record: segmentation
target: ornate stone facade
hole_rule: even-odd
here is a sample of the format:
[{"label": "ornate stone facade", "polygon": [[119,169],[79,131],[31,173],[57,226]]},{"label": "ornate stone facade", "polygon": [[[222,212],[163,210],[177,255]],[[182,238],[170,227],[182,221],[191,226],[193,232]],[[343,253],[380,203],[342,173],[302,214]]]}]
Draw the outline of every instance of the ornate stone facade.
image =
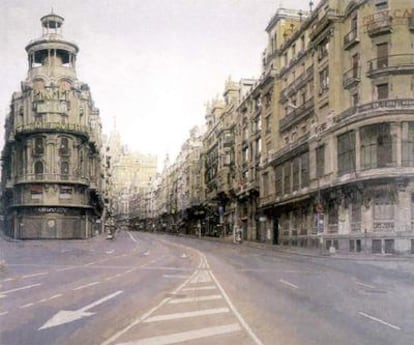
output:
[{"label": "ornate stone facade", "polygon": [[41,18],[43,33],[41,37],[30,42],[26,47],[28,58],[28,76],[21,84],[21,90],[13,94],[9,112],[5,124],[5,143],[2,154],[2,179],[4,222],[4,231],[8,236],[21,239],[47,239],[89,238],[101,229],[101,217],[103,209],[101,165],[101,123],[98,109],[94,105],[88,85],[78,80],[76,74],[77,45],[64,39],[61,34],[64,18],[56,14],[52,13]]}]

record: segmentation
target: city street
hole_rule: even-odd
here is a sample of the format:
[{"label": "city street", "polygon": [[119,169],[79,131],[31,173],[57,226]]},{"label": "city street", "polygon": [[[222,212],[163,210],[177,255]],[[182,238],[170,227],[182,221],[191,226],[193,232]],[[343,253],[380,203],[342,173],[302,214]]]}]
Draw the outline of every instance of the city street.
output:
[{"label": "city street", "polygon": [[162,344],[293,344],[349,344],[380,345],[399,344],[410,345],[414,343],[414,259],[407,258],[363,256],[346,258],[307,256],[285,252],[266,246],[251,246],[246,243],[236,244],[152,233],[130,232],[123,231],[117,235],[115,240],[106,240],[103,235],[88,240],[56,241],[0,241],[0,345],[91,344],[109,345]]}]

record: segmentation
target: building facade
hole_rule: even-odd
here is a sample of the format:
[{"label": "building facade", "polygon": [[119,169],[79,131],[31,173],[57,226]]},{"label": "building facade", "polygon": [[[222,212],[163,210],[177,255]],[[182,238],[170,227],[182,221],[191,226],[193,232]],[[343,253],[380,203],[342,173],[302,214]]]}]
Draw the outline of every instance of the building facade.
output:
[{"label": "building facade", "polygon": [[266,176],[273,176],[274,182],[268,190],[261,190],[261,211],[266,217],[267,227],[276,228],[280,244],[298,246],[315,246],[322,242],[324,247],[347,251],[381,253],[409,253],[414,251],[413,210],[413,154],[412,135],[414,104],[413,84],[414,58],[411,47],[414,39],[413,23],[414,11],[411,1],[340,1],[322,0],[307,18],[297,18],[296,23],[286,27],[284,18],[277,18],[274,25],[285,30],[284,35],[275,37],[277,50],[275,63],[278,72],[274,84],[276,104],[273,112],[277,123],[271,134],[277,139],[262,173],[263,184]]},{"label": "building facade", "polygon": [[[263,72],[245,94],[231,106],[225,98],[214,101],[208,108],[203,146],[205,201],[204,222],[213,221],[213,227],[208,226],[206,234],[227,223],[243,229],[244,239],[290,246],[333,248],[344,251],[382,253],[414,253],[414,77],[414,56],[411,51],[414,41],[414,9],[410,0],[322,0],[307,11],[279,8],[267,26],[268,44],[263,55]],[[175,185],[174,175],[169,175],[168,189]],[[175,195],[171,188],[170,195]]]},{"label": "building facade", "polygon": [[41,18],[43,33],[41,37],[30,42],[26,47],[28,58],[28,76],[21,84],[21,91],[13,93],[9,112],[5,124],[5,142],[2,154],[2,180],[4,219],[4,232],[10,237],[24,239],[55,238],[59,239],[74,238],[88,238],[100,230],[101,217],[104,206],[102,193],[101,168],[101,123],[98,109],[94,105],[88,85],[78,80],[76,75],[77,45],[64,39],[61,33],[64,18],[52,13]]}]

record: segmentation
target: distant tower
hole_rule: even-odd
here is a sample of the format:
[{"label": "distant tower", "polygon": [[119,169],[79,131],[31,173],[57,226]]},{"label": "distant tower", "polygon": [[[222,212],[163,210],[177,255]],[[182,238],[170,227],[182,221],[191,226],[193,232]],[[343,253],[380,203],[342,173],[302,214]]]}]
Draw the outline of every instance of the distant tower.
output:
[{"label": "distant tower", "polygon": [[21,239],[38,238],[87,238],[93,236],[99,230],[98,226],[103,208],[101,185],[101,123],[98,109],[94,105],[88,85],[79,81],[76,75],[76,60],[79,49],[76,44],[63,39],[62,34],[63,17],[52,13],[41,18],[43,36],[30,42],[26,47],[28,58],[28,72],[26,80],[21,83],[21,91],[13,93],[9,114],[5,123],[5,142],[2,154],[2,180],[4,223],[4,231],[8,236]]}]

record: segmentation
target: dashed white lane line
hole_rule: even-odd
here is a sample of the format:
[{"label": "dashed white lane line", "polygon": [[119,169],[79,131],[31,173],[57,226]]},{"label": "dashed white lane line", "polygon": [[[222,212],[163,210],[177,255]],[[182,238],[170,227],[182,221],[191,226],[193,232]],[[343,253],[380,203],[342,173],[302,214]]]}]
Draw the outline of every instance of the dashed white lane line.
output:
[{"label": "dashed white lane line", "polygon": [[18,308],[22,309],[27,308],[32,306],[35,304],[33,303],[30,303],[23,305]]},{"label": "dashed white lane line", "polygon": [[205,328],[184,332],[171,334],[163,336],[158,336],[125,343],[120,343],[117,345],[164,345],[175,344],[187,341],[225,334],[236,332],[241,330],[240,324],[235,323],[234,324],[212,327]]},{"label": "dashed white lane line", "polygon": [[2,316],[8,314],[8,311],[4,311],[6,312],[0,312],[0,316]]},{"label": "dashed white lane line", "polygon": [[59,269],[56,269],[56,272],[61,272],[74,269],[79,267],[77,266],[70,266],[72,267],[67,267]]},{"label": "dashed white lane line", "polygon": [[96,285],[97,285],[101,283],[97,281],[95,282],[94,282],[80,286],[77,287],[72,289],[74,291],[79,290],[90,287]]},{"label": "dashed white lane line", "polygon": [[39,283],[38,284],[34,284],[25,286],[18,288],[8,290],[4,291],[0,291],[0,295],[5,294],[12,292],[14,292],[28,289],[39,286],[43,285]]},{"label": "dashed white lane line", "polygon": [[150,317],[143,322],[147,323],[159,321],[172,320],[201,316],[218,314],[231,312],[229,308],[214,308],[212,309],[207,309],[189,312],[173,313],[171,314],[159,315],[152,317]]},{"label": "dashed white lane line", "polygon": [[24,279],[35,277],[46,275],[49,273],[47,272],[38,272],[40,273],[31,274],[22,276],[21,278]]},{"label": "dashed white lane line", "polygon": [[172,304],[187,303],[196,302],[207,301],[221,299],[224,297],[221,295],[209,295],[207,296],[195,297],[185,298],[181,298],[173,299],[168,303]]},{"label": "dashed white lane line", "polygon": [[360,286],[372,289],[374,289],[377,287],[370,285],[367,284],[357,281],[356,280],[355,284]]},{"label": "dashed white lane line", "polygon": [[285,280],[281,279],[280,278],[279,282],[290,287],[297,289],[299,288],[298,286]]},{"label": "dashed white lane line", "polygon": [[52,300],[63,296],[62,294],[57,294],[55,295],[54,295],[48,298],[48,300]]},{"label": "dashed white lane line", "polygon": [[401,330],[401,328],[397,326],[385,321],[371,315],[367,314],[363,312],[358,312],[358,314],[369,319],[380,323],[384,325],[394,329],[397,330]]}]

